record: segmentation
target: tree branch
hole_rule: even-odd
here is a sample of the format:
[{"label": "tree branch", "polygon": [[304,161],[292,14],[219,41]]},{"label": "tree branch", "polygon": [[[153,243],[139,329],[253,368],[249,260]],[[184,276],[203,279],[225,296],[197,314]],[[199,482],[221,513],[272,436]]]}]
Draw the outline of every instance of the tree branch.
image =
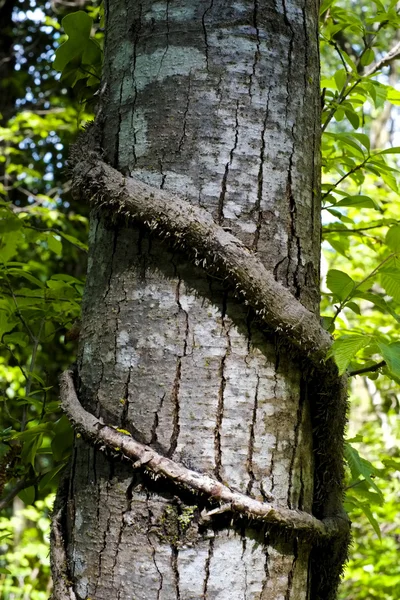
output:
[{"label": "tree branch", "polygon": [[387,52],[383,58],[374,64],[367,70],[365,72],[363,76],[365,77],[369,77],[384,67],[388,65],[394,60],[400,56],[400,42],[398,42],[392,49]]},{"label": "tree branch", "polygon": [[347,374],[350,376],[353,376],[362,374],[370,372],[375,372],[387,365],[386,361],[383,360],[373,365],[356,370],[351,371]]},{"label": "tree branch", "polygon": [[75,427],[79,431],[92,442],[99,443],[121,453],[133,463],[133,468],[138,468],[142,466],[152,472],[156,476],[162,476],[178,485],[207,496],[209,500],[229,505],[230,510],[254,519],[259,519],[266,523],[283,527],[288,530],[293,530],[297,534],[302,532],[321,539],[339,535],[348,530],[348,522],[345,517],[332,517],[320,521],[310,514],[302,511],[293,510],[278,506],[271,503],[261,502],[241,493],[232,490],[217,480],[189,469],[161,455],[149,447],[138,442],[131,437],[103,423],[93,415],[87,412],[80,404],[75,389],[71,371],[65,371],[60,378],[60,393],[62,408]]},{"label": "tree branch", "polygon": [[165,238],[171,239],[175,246],[183,248],[194,256],[196,262],[206,269],[217,270],[232,283],[237,293],[250,305],[269,328],[282,335],[315,365],[321,367],[331,343],[331,337],[321,326],[317,317],[297,300],[288,289],[275,280],[273,275],[251,251],[238,239],[215,223],[211,215],[204,209],[194,206],[172,194],[145,184],[135,179],[126,177],[99,159],[94,152],[80,150],[80,156],[74,156],[76,161],[73,170],[74,190],[90,200],[93,207],[102,208],[115,218],[119,215],[139,221]]},{"label": "tree branch", "polygon": [[24,478],[19,481],[16,484],[0,501],[0,511],[6,508],[19,492],[26,488],[36,484],[38,482],[39,478],[30,479]]}]

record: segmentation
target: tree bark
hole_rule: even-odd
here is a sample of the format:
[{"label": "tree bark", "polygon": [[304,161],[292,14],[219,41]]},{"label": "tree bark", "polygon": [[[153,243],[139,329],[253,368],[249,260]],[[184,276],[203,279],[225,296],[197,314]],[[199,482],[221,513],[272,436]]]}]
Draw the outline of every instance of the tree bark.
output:
[{"label": "tree bark", "polygon": [[[185,199],[191,205],[208,210],[215,222],[237,238],[309,311],[318,314],[320,234],[319,176],[319,68],[317,35],[318,7],[314,1],[250,2],[231,3],[220,0],[177,3],[115,0],[106,4],[105,66],[101,107],[101,143],[104,160],[125,175]],[[231,280],[206,269],[198,249],[182,250],[168,245],[168,231],[152,232],[145,226],[97,209],[92,212],[88,274],[83,306],[77,391],[84,408],[102,422],[130,433],[138,443],[192,471],[206,475],[233,491],[278,508],[312,513],[314,497],[313,408],[305,365],[276,331],[267,331],[253,309],[237,295]],[[245,599],[294,600],[323,598],[313,587],[310,565],[313,538],[233,516],[231,510],[210,511],[209,498],[164,478],[154,480],[147,471],[77,438],[67,492],[67,510],[62,521],[71,581],[76,598],[99,600]]]}]

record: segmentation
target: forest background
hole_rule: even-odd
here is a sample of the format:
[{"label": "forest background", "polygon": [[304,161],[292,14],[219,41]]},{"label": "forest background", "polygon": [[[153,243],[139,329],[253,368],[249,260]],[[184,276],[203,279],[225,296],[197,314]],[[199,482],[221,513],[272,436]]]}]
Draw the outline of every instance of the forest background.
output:
[{"label": "forest background", "polygon": [[[68,459],[73,437],[70,425],[59,409],[57,376],[74,361],[80,306],[86,268],[88,206],[78,204],[69,191],[68,148],[94,113],[100,78],[103,34],[102,7],[66,0],[52,2],[4,0],[0,9],[0,450],[0,588],[3,600],[47,600],[51,591],[49,555],[49,517],[60,474]],[[354,539],[340,598],[393,600],[400,597],[400,565],[397,557],[400,544],[400,400],[398,396],[400,377],[400,341],[397,335],[400,319],[400,209],[398,157],[400,153],[399,77],[400,61],[400,8],[397,2],[324,1],[321,7],[321,88],[323,144],[323,269],[321,313],[325,327],[336,337],[332,350],[340,370],[351,375],[350,417],[346,454],[347,463],[346,508],[352,518]],[[62,52],[55,52],[66,39],[65,30],[71,34]]]}]

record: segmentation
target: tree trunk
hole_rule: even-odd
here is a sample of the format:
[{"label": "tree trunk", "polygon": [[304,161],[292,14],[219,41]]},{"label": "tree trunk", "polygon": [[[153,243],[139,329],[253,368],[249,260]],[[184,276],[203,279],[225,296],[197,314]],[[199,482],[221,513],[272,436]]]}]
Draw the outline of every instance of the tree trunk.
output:
[{"label": "tree trunk", "polygon": [[[106,3],[106,28],[101,143],[105,160],[125,175],[176,194],[211,213],[215,221],[241,240],[305,307],[317,314],[319,299],[320,208],[319,201],[319,67],[317,33],[318,3],[300,0],[227,2],[220,0],[167,2],[113,0]],[[89,268],[83,307],[78,394],[85,408],[108,424],[124,430],[160,454],[258,500],[311,513],[314,499],[314,476],[312,408],[304,367],[275,331],[266,331],[255,313],[236,293],[230,281],[207,269],[199,252],[196,266],[185,251],[174,248],[144,225],[132,224],[121,218],[111,219],[94,210],[91,220]],[[114,455],[77,438],[72,463],[65,528],[68,561],[76,598],[98,600],[246,599],[299,600],[313,597],[310,563],[312,539],[233,516],[229,509],[205,518],[209,499],[163,479],[156,479]]]}]

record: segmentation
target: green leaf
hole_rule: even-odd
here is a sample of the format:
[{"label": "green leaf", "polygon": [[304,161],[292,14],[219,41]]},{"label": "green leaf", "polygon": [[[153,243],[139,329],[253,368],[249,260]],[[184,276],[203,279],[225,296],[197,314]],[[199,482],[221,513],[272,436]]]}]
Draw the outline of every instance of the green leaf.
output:
[{"label": "green leaf", "polygon": [[88,246],[77,238],[68,234],[66,234],[60,231],[60,235],[66,240],[68,241],[72,244],[77,246],[83,250],[86,251],[88,250]]},{"label": "green leaf", "polygon": [[390,372],[394,374],[396,377],[400,377],[400,342],[394,342],[390,344],[386,344],[382,342],[378,341],[378,346],[382,356],[385,361]]},{"label": "green leaf", "polygon": [[378,209],[376,202],[368,196],[362,195],[356,195],[354,196],[349,196],[337,202],[335,206],[346,207],[351,207]]},{"label": "green leaf", "polygon": [[334,78],[336,85],[336,86],[339,92],[344,88],[347,80],[347,74],[345,70],[346,69],[340,69],[334,74]]},{"label": "green leaf", "polygon": [[63,415],[55,425],[54,430],[54,437],[52,441],[51,446],[55,461],[59,461],[63,460],[69,456],[72,447],[74,436],[73,430],[71,425],[68,419]]},{"label": "green leaf", "polygon": [[380,272],[381,283],[387,294],[393,298],[396,302],[400,302],[400,269],[382,269]]},{"label": "green leaf", "polygon": [[19,320],[10,315],[5,311],[4,310],[0,310],[0,339],[3,334],[4,334],[8,332],[11,332],[14,328],[19,322]]},{"label": "green leaf", "polygon": [[400,92],[396,90],[396,89],[390,86],[386,86],[387,91],[387,95],[386,97],[388,101],[395,105],[400,105]]},{"label": "green leaf", "polygon": [[378,154],[400,154],[400,147],[392,147],[387,149],[378,152]]},{"label": "green leaf", "polygon": [[326,281],[327,288],[331,290],[336,297],[342,300],[350,296],[355,287],[355,283],[350,276],[343,272],[339,270],[335,269],[330,269],[327,274]]},{"label": "green leaf", "polygon": [[345,112],[347,118],[353,127],[354,129],[358,129],[360,122],[358,114],[353,110],[347,109]]},{"label": "green leaf", "polygon": [[371,477],[379,475],[377,469],[366,459],[360,456],[359,452],[349,443],[345,441],[344,450],[344,456],[349,466],[352,476],[354,482],[358,480],[360,476],[364,478],[373,489],[382,497],[382,493]]},{"label": "green leaf", "polygon": [[30,486],[21,491],[18,495],[19,498],[23,501],[25,505],[32,505],[35,499],[35,490],[34,486]]},{"label": "green leaf", "polygon": [[43,490],[43,489],[51,483],[57,476],[60,472],[66,465],[66,463],[63,463],[52,469],[49,471],[42,477],[38,486],[39,491]]},{"label": "green leaf", "polygon": [[49,234],[47,240],[48,245],[49,249],[53,251],[54,253],[58,255],[62,255],[62,244],[60,240],[55,235],[51,234]]},{"label": "green leaf", "polygon": [[338,239],[337,236],[327,235],[327,240],[334,250],[341,254],[347,258],[349,258],[348,254],[349,246],[349,240],[345,238],[343,239]]},{"label": "green leaf", "polygon": [[362,298],[372,303],[383,313],[388,313],[395,318],[398,323],[400,323],[400,317],[382,297],[372,292],[364,292],[357,290],[352,297]]},{"label": "green leaf", "polygon": [[383,457],[382,462],[387,468],[393,469],[400,472],[400,460],[396,460],[391,458],[384,458]]},{"label": "green leaf", "polygon": [[375,57],[375,55],[374,51],[370,48],[368,48],[363,54],[360,61],[362,66],[366,66],[370,64],[374,61]]},{"label": "green leaf", "polygon": [[364,503],[363,502],[360,506],[360,507],[366,516],[368,520],[373,528],[379,539],[382,540],[380,528],[378,523],[372,513],[370,509],[368,504]]},{"label": "green leaf", "polygon": [[87,65],[96,65],[101,63],[101,50],[98,44],[94,40],[90,39],[90,36],[93,20],[85,11],[78,11],[63,17],[62,24],[65,32],[68,36],[68,40],[62,44],[56,51],[56,57],[53,64],[54,68],[59,71],[63,71],[69,62],[77,58],[81,57],[82,62]]},{"label": "green leaf", "polygon": [[359,350],[365,347],[370,343],[371,337],[367,335],[344,335],[334,341],[328,352],[327,357],[333,356],[338,367],[340,376],[345,372],[349,364]]},{"label": "green leaf", "polygon": [[395,252],[400,252],[400,225],[396,225],[392,227],[388,230],[388,231],[385,238],[385,242],[389,248],[393,250]]},{"label": "green leaf", "polygon": [[345,307],[353,311],[355,314],[360,315],[361,315],[361,312],[359,307],[356,303],[351,301],[351,302],[346,303]]}]

